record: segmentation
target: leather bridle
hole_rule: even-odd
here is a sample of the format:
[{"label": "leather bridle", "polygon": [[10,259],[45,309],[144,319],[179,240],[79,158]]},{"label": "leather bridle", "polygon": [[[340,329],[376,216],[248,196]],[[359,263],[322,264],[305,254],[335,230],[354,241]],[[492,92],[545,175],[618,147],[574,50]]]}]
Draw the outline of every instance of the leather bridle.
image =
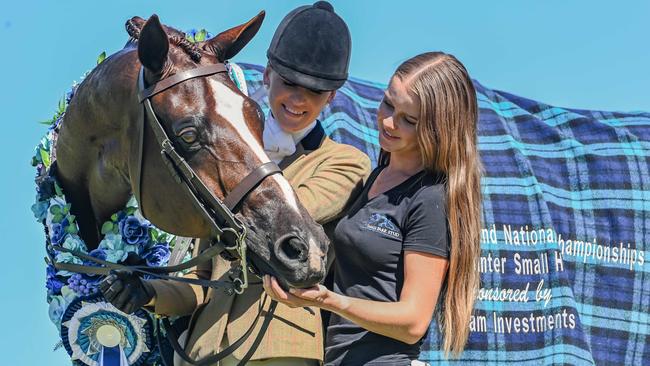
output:
[{"label": "leather bridle", "polygon": [[212,245],[221,245],[231,256],[241,261],[242,273],[240,288],[234,290],[239,293],[248,286],[245,236],[247,230],[233,212],[240,202],[267,177],[277,173],[281,174],[281,170],[274,162],[268,162],[258,167],[242,180],[222,201],[209,190],[182,156],[178,153],[152,108],[151,98],[157,94],[183,82],[194,78],[205,77],[221,73],[227,73],[227,67],[222,63],[204,66],[181,72],[145,87],[144,67],[141,67],[138,78],[138,99],[144,108],[143,121],[137,124],[139,131],[138,165],[135,171],[135,196],[140,205],[141,212],[145,215],[141,201],[142,188],[141,183],[144,137],[144,127],[147,122],[153,132],[159,147],[162,159],[171,174],[189,196],[199,211],[211,228],[213,240]]}]

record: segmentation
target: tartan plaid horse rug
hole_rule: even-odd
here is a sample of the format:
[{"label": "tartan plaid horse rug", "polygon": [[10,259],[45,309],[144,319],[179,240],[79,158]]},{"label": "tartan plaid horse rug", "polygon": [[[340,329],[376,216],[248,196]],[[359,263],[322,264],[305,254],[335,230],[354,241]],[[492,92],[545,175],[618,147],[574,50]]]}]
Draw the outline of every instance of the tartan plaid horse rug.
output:
[{"label": "tartan plaid horse rug", "polygon": [[[474,80],[480,108],[479,147],[485,170],[483,181],[483,227],[479,267],[482,281],[470,327],[471,331],[468,345],[459,360],[445,360],[440,349],[440,337],[436,323],[432,322],[420,358],[435,364],[497,364],[650,365],[650,162],[650,112],[623,113],[582,110],[555,107],[507,93],[489,89]],[[336,141],[352,145],[366,152],[375,164],[379,149],[375,114],[386,85],[351,78],[320,117],[326,132]],[[268,112],[261,66],[241,64],[249,93]]]}]

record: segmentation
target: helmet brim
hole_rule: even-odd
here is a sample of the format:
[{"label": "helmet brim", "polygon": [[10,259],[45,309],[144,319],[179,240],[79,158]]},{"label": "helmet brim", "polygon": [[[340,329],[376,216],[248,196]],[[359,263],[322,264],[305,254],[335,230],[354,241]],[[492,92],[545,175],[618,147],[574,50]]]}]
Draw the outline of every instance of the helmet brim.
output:
[{"label": "helmet brim", "polygon": [[282,63],[272,57],[269,57],[268,62],[270,67],[282,77],[287,80],[293,83],[306,88],[317,91],[331,91],[336,90],[343,86],[346,80],[342,79],[334,80],[315,76],[304,73],[283,65]]}]

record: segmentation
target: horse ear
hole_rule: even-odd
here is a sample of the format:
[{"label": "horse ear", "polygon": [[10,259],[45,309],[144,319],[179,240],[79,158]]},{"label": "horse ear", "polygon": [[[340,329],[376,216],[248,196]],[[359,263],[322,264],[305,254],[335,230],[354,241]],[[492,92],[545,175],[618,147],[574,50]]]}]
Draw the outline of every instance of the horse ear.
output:
[{"label": "horse ear", "polygon": [[142,18],[138,16],[133,16],[128,22],[127,20],[127,25],[128,27],[129,23],[133,24],[137,29],[138,31],[142,31],[141,30],[144,25],[146,21]]},{"label": "horse ear", "polygon": [[255,36],[261,25],[265,16],[265,12],[261,11],[260,13],[247,22],[245,23],[222,32],[206,42],[204,49],[211,51],[222,62],[233,57]]},{"label": "horse ear", "polygon": [[154,74],[160,74],[167,60],[167,56],[169,49],[169,43],[168,38],[156,14],[149,18],[140,31],[140,36],[138,42],[138,53],[139,59],[143,66]]}]

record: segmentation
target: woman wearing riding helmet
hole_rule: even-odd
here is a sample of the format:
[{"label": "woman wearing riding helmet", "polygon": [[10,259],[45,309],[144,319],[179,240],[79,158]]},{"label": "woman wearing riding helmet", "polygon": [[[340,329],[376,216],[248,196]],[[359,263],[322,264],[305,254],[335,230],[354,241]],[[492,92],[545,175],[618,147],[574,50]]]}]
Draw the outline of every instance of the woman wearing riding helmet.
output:
[{"label": "woman wearing riding helmet", "polygon": [[[266,152],[283,170],[283,174],[290,182],[302,204],[320,225],[334,224],[359,191],[370,170],[370,163],[367,156],[352,146],[336,143],[327,137],[317,117],[346,81],[351,51],[351,40],[347,26],[328,2],[320,1],[312,5],[296,8],[285,17],[277,29],[267,53],[268,62],[264,75],[271,111],[265,122],[263,140]],[[258,305],[264,293],[261,282],[253,283],[241,294],[230,295],[221,290],[207,289],[176,282],[161,280],[142,280],[135,278],[139,285],[131,287],[140,294],[130,294],[130,298],[142,299],[140,306],[147,304],[158,314],[171,315],[193,315],[188,330],[178,340],[184,347],[185,357],[203,365],[234,365],[244,362],[250,365],[317,365],[323,361],[323,335],[319,309],[292,308],[280,303],[258,345],[253,344],[263,322],[259,321],[252,333],[230,356],[218,361],[214,356],[244,335],[258,315]],[[231,269],[231,263],[217,256],[212,263],[196,270],[191,276],[207,279],[219,279]],[[173,365],[192,365],[177,355]],[[195,250],[195,254],[199,253],[208,241],[200,241]],[[235,80],[241,90],[246,90],[244,78]],[[232,64],[231,76],[237,76],[237,66]],[[265,311],[270,301],[265,301]]]},{"label": "woman wearing riding helmet", "polygon": [[443,348],[446,353],[460,354],[467,340],[471,313],[480,278],[475,263],[479,255],[480,216],[480,178],[481,166],[477,148],[477,130],[478,110],[475,90],[464,66],[455,57],[439,52],[430,52],[413,57],[400,65],[391,79],[378,112],[378,126],[382,157],[355,203],[337,225],[332,243],[337,253],[333,292],[321,285],[308,289],[291,289],[286,293],[272,277],[264,276],[265,290],[275,299],[291,306],[315,306],[333,312],[327,331],[325,365],[416,365],[421,343],[437,304],[441,304],[438,313],[444,339]]}]

